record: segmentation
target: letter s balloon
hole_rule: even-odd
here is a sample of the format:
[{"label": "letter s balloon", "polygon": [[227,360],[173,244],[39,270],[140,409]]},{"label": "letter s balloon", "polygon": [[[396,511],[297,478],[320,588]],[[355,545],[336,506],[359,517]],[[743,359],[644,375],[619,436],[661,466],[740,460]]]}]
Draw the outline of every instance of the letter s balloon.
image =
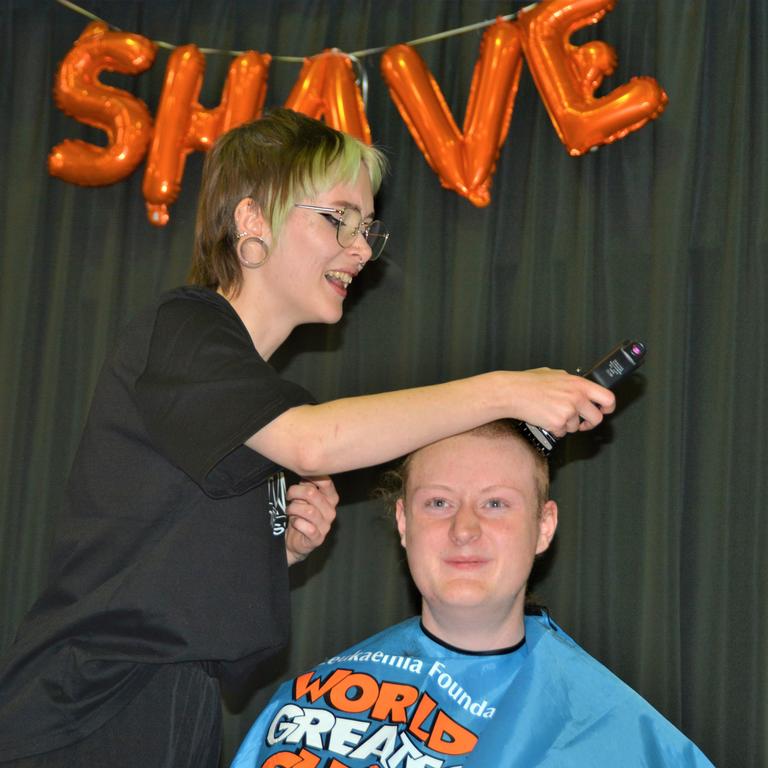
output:
[{"label": "letter s balloon", "polygon": [[59,66],[54,87],[55,100],[60,109],[77,120],[105,131],[108,138],[108,146],[102,147],[79,140],[65,140],[53,147],[48,157],[48,167],[51,175],[72,183],[88,186],[108,185],[126,177],[137,167],[143,158],[151,136],[152,117],[143,101],[125,91],[99,82],[98,76],[104,70],[136,75],[152,65],[156,52],[155,44],[138,34],[112,31],[102,22],[93,22],[88,25]]}]

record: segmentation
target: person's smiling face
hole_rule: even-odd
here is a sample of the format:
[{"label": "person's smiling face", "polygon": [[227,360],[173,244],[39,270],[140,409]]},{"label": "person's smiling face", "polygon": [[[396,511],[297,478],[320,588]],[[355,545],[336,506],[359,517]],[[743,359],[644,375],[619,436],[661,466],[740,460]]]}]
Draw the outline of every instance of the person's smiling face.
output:
[{"label": "person's smiling face", "polygon": [[[292,327],[311,322],[337,323],[343,312],[343,302],[350,284],[371,256],[371,249],[360,232],[349,246],[343,247],[338,244],[333,216],[295,206],[289,213],[264,271],[269,281],[271,298],[281,310],[281,320],[289,322]],[[365,222],[373,219],[373,198],[369,176],[362,165],[354,182],[337,184],[313,199],[302,200],[298,202],[331,208],[359,210]]]},{"label": "person's smiling face", "polygon": [[449,643],[452,628],[477,627],[478,637],[487,627],[497,642],[512,644],[521,639],[525,589],[535,555],[548,548],[557,524],[557,508],[553,500],[541,504],[538,496],[537,467],[529,448],[515,436],[466,433],[437,442],[417,452],[410,461],[404,499],[397,502],[396,513],[398,528],[414,581],[422,596],[424,625]]}]

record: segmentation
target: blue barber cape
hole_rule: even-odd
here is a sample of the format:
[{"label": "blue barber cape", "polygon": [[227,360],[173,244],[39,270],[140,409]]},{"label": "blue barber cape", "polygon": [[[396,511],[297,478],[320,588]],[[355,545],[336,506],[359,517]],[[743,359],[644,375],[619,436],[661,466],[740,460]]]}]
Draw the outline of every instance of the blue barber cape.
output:
[{"label": "blue barber cape", "polygon": [[563,767],[618,768],[677,766],[703,767],[712,765],[700,750],[635,692],[584,651],[547,616],[525,616],[525,642],[511,651],[496,654],[468,653],[444,645],[427,634],[415,617],[373,636],[281,686],[247,734],[231,768],[503,768]]}]

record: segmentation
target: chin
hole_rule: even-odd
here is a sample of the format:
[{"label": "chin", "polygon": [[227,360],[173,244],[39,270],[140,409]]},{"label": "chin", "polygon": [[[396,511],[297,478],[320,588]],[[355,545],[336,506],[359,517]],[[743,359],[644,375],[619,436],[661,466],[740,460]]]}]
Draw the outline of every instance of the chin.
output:
[{"label": "chin", "polygon": [[302,324],[316,324],[333,325],[339,322],[343,316],[343,309],[340,305],[336,307],[326,307],[321,311],[316,311],[312,313],[306,313],[306,318]]},{"label": "chin", "polygon": [[468,608],[485,605],[489,598],[489,594],[488,590],[478,585],[465,585],[456,585],[444,590],[440,597],[441,602],[447,606]]},{"label": "chin", "polygon": [[338,323],[343,317],[343,308],[339,307],[337,311],[333,314],[331,318],[325,321],[327,324],[332,325]]}]

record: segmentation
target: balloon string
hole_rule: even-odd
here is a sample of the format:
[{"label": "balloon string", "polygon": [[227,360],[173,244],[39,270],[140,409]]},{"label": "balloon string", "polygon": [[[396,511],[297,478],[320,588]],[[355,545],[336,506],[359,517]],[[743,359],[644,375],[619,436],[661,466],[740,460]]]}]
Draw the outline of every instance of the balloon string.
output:
[{"label": "balloon string", "polygon": [[[58,3],[94,21],[99,21],[103,23],[107,23],[102,19],[89,11],[67,0],[57,0]],[[109,26],[117,31],[122,31],[116,26],[109,24]]]},{"label": "balloon string", "polygon": [[[479,22],[426,36],[409,41],[403,44],[410,46],[415,46],[432,42],[447,38],[490,26],[499,20],[510,21],[514,19],[518,14],[514,13],[489,20]],[[382,46],[353,52],[350,55],[358,57],[362,57],[383,52],[393,46]]]},{"label": "balloon string", "polygon": [[[440,40],[490,26],[498,20],[510,21],[516,18],[517,13],[513,13],[504,16],[471,24],[408,41],[404,44],[410,46],[416,46]],[[69,0],[55,0],[60,4],[94,21],[100,21],[116,31],[122,31],[121,29],[94,14]],[[218,54],[234,56],[243,55],[246,51],[199,47],[200,52],[204,54]],[[353,52],[346,54],[357,59],[385,51],[392,46],[382,46]],[[303,63],[307,57],[303,56],[272,55],[272,61],[295,63]],[[159,47],[171,50],[177,49],[178,45],[158,40],[151,40]]]},{"label": "balloon string", "polygon": [[368,95],[368,76],[366,68],[355,54],[345,54],[352,63],[353,67],[356,72],[356,84],[360,87],[362,100],[365,107],[367,108]]}]

